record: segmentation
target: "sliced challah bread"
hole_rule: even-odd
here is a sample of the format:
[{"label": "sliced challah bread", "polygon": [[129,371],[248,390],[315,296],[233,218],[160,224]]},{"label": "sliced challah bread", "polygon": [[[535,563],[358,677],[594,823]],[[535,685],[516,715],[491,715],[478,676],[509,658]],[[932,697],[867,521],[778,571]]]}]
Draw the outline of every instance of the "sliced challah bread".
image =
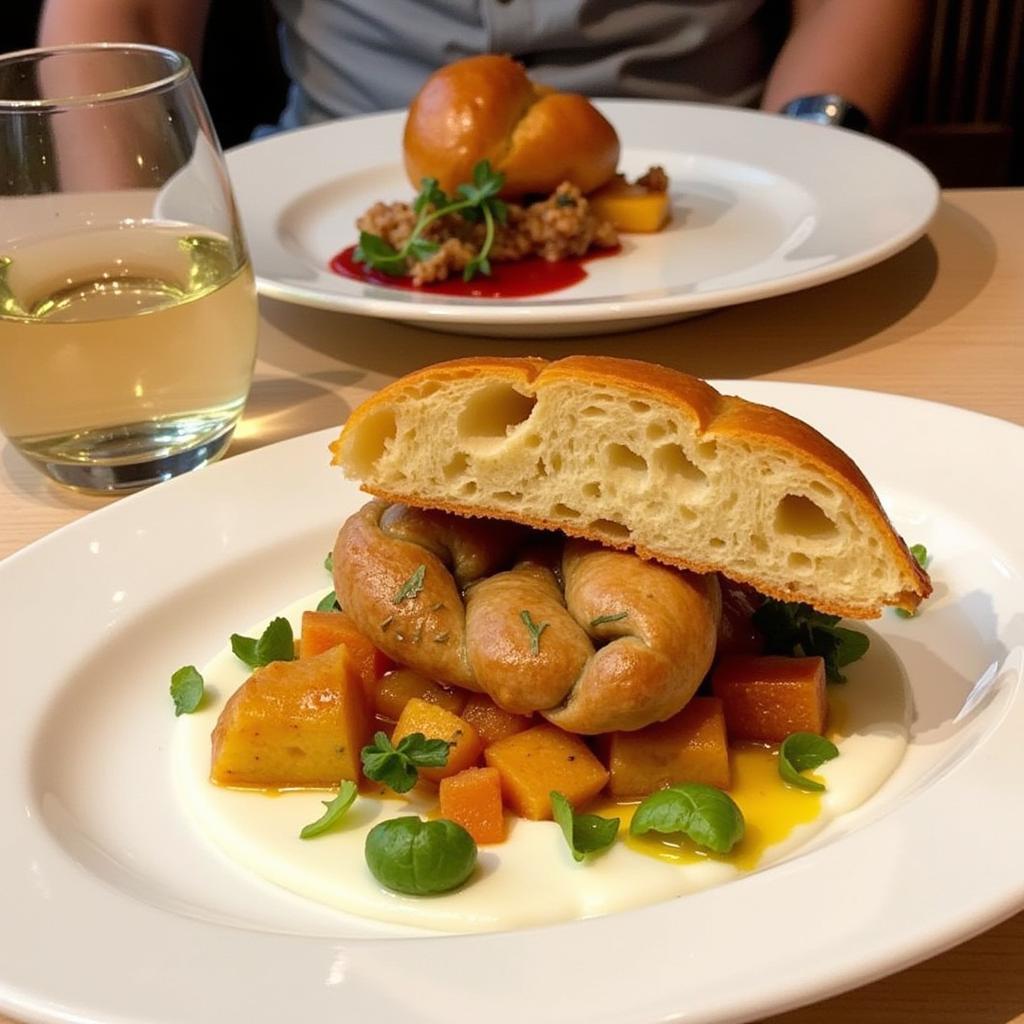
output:
[{"label": "sliced challah bread", "polygon": [[393,382],[354,411],[332,449],[335,461],[368,492],[391,501],[555,529],[697,572],[719,572],[777,598],[808,603],[821,611],[858,618],[876,617],[886,604],[912,610],[931,592],[930,581],[891,526],[871,486],[851,459],[809,425],[780,411],[721,394],[702,380],[653,364],[605,357],[573,356],[552,363],[538,358],[472,358],[434,365]]}]

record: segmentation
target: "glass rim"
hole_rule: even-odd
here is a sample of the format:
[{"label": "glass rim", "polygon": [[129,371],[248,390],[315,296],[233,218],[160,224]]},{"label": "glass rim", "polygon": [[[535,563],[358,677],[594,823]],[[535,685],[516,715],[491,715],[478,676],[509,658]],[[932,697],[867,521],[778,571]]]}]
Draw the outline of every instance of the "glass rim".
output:
[{"label": "glass rim", "polygon": [[192,73],[192,64],[187,56],[173,49],[150,44],[96,42],[32,48],[0,54],[0,70],[8,66],[44,57],[70,53],[105,52],[149,53],[164,58],[168,67],[167,73],[149,81],[121,88],[92,93],[41,99],[14,99],[0,94],[0,113],[35,112],[50,112],[104,104],[160,91],[187,79]]}]

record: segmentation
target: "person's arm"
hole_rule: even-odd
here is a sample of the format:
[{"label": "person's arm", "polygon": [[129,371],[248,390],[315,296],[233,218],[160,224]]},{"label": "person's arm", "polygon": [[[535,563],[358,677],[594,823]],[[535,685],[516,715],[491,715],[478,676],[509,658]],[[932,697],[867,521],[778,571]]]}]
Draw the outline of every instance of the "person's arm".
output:
[{"label": "person's arm", "polygon": [[767,111],[779,111],[792,100],[809,95],[837,93],[863,110],[875,128],[883,127],[891,115],[913,63],[928,9],[927,0],[793,0],[792,30],[770,73],[761,106]]},{"label": "person's arm", "polygon": [[210,0],[46,0],[41,16],[38,45],[45,46],[89,42],[132,42],[156,44],[184,52],[198,68]]}]

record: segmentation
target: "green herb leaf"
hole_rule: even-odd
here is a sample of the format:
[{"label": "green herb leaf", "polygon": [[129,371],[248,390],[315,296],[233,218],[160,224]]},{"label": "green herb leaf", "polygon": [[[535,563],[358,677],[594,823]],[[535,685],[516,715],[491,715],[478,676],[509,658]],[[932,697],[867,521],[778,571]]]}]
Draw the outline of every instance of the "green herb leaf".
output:
[{"label": "green herb leaf", "polygon": [[555,202],[556,206],[561,208],[570,207],[577,205],[575,197],[563,193],[556,196]]},{"label": "green herb leaf", "polygon": [[402,738],[395,747],[385,733],[379,730],[374,737],[374,742],[361,750],[361,758],[364,772],[369,779],[383,783],[397,793],[407,792],[417,783],[419,767],[443,767],[447,764],[450,742],[439,739],[428,739],[421,733],[412,733]]},{"label": "green herb leaf", "polygon": [[827,678],[831,682],[844,682],[846,677],[838,670],[863,656],[869,648],[869,638],[864,634],[837,625],[841,617],[817,612],[807,604],[786,602],[769,599],[752,616],[753,625],[765,636],[765,653],[790,656],[820,656],[824,660]]},{"label": "green herb leaf", "polygon": [[325,570],[329,573],[333,573],[333,553],[329,551],[324,560],[323,565]]},{"label": "green herb leaf", "polygon": [[300,833],[300,839],[308,839],[318,836],[327,831],[343,817],[356,798],[358,790],[356,784],[349,780],[343,780],[340,784],[338,792],[334,799],[330,801],[321,801],[326,809],[319,819],[303,827]]},{"label": "green herb leaf", "polygon": [[203,698],[204,692],[204,679],[194,666],[190,665],[180,668],[172,674],[170,685],[170,693],[174,704],[176,717],[194,712],[199,706]]},{"label": "green herb leaf", "polygon": [[422,213],[427,206],[432,206],[435,210],[449,205],[449,200],[444,191],[440,189],[438,179],[430,177],[426,177],[421,180],[420,191],[413,203],[413,209],[417,214]]},{"label": "green herb leaf", "polygon": [[697,845],[717,853],[728,853],[744,835],[745,823],[741,810],[727,794],[714,787],[697,783],[680,783],[654,793],[643,800],[636,811],[630,825],[630,834],[637,836],[652,831],[668,834],[683,833]]},{"label": "green herb leaf", "polygon": [[819,782],[799,774],[805,770],[812,770],[840,755],[839,750],[831,741],[817,734],[806,732],[797,732],[787,736],[780,747],[778,758],[778,771],[783,780],[794,787],[809,791],[825,791],[825,786]]},{"label": "green herb leaf", "polygon": [[392,599],[393,604],[398,605],[408,599],[416,597],[422,590],[424,585],[426,566],[422,563],[410,576],[396,593]]},{"label": "green herb leaf", "polygon": [[582,861],[587,854],[603,851],[612,845],[616,838],[620,824],[620,818],[606,818],[591,814],[576,815],[568,799],[558,791],[551,791],[550,796],[554,820],[560,826],[573,857],[578,862]]},{"label": "green herb leaf", "polygon": [[540,637],[549,624],[545,622],[538,624],[534,623],[529,611],[524,609],[520,613],[520,617],[530,634],[531,646],[531,651],[534,656],[539,656],[539,651]]},{"label": "green herb leaf", "polygon": [[446,819],[424,821],[414,816],[405,816],[380,822],[368,833],[365,844],[365,859],[371,874],[386,888],[409,895],[427,895],[451,891],[465,883],[473,872],[477,859],[477,847],[469,833],[459,825]]},{"label": "green herb leaf", "polygon": [[619,613],[611,615],[603,615],[591,620],[590,625],[592,629],[602,625],[619,621],[628,617],[628,612],[624,611]]},{"label": "green herb leaf", "polygon": [[232,633],[230,640],[232,652],[250,668],[262,667],[274,661],[292,661],[295,657],[293,632],[290,622],[281,616],[272,620],[258,639]]},{"label": "green herb leaf", "polygon": [[319,612],[331,612],[340,611],[341,607],[337,600],[334,589],[325,595],[317,604],[316,609]]},{"label": "green herb leaf", "polygon": [[407,270],[406,256],[407,246],[400,253],[382,238],[369,232],[361,231],[358,244],[353,254],[353,260],[394,276],[404,276]]}]

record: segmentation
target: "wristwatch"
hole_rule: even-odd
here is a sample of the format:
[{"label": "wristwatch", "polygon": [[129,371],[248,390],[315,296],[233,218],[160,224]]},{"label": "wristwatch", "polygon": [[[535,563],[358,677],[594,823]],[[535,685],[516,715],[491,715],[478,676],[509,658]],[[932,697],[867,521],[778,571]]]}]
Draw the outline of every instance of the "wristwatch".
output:
[{"label": "wristwatch", "polygon": [[791,101],[779,111],[784,115],[824,125],[836,126],[866,133],[870,128],[870,122],[866,114],[858,107],[838,94],[830,93],[800,97]]}]

